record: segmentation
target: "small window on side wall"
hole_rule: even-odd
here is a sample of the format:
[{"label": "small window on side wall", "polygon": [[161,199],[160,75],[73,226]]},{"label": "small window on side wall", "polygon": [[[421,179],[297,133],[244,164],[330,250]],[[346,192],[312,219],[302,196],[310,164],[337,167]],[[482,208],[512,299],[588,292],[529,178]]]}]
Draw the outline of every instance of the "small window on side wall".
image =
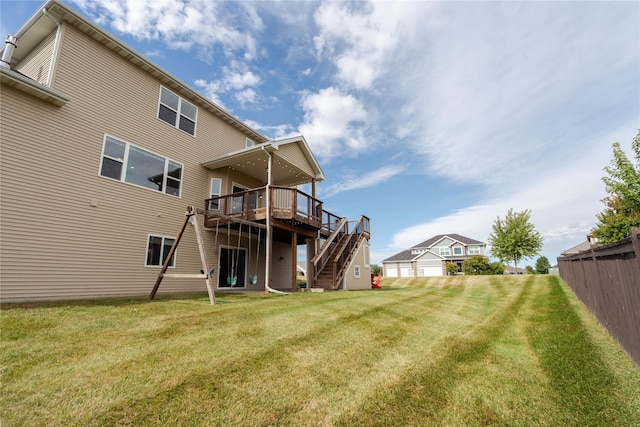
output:
[{"label": "small window on side wall", "polygon": [[[145,266],[150,267],[162,267],[175,240],[174,238],[150,235],[148,237],[146,262],[145,260]],[[175,252],[169,264],[169,267],[175,267]]]},{"label": "small window on side wall", "polygon": [[220,209],[220,200],[216,199],[221,195],[221,178],[211,178],[210,194],[210,198],[215,200],[209,200],[209,204],[208,209],[211,210],[216,210]]},{"label": "small window on side wall", "polygon": [[248,138],[246,138],[246,147],[252,147],[254,144],[253,140],[252,140]]},{"label": "small window on side wall", "polygon": [[360,267],[361,266],[357,265],[355,266],[354,267],[354,277],[356,278],[360,278],[361,273],[360,271]]}]

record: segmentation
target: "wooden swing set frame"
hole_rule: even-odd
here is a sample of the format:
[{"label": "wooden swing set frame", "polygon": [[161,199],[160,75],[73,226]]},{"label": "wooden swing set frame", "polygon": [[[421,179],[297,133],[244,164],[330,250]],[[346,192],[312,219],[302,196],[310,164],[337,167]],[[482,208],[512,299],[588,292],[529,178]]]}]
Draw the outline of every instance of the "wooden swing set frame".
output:
[{"label": "wooden swing set frame", "polygon": [[[153,300],[161,283],[164,278],[191,278],[204,279],[208,293],[210,302],[213,306],[215,303],[215,295],[212,283],[213,270],[209,269],[206,258],[205,249],[201,233],[197,221],[197,215],[213,216],[226,221],[249,225],[253,227],[267,229],[265,225],[248,221],[230,216],[228,216],[202,209],[198,209],[190,205],[186,211],[184,220],[171,248],[165,260],[151,292],[149,298]],[[202,268],[200,274],[188,274],[166,273],[170,262],[179,244],[188,224],[192,224],[195,232]]]}]

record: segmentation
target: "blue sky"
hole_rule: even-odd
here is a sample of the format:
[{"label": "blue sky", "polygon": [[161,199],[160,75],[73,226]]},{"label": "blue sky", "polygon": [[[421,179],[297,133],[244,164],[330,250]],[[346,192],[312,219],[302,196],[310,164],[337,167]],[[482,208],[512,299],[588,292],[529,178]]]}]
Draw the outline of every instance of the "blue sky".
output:
[{"label": "blue sky", "polygon": [[[356,220],[363,213],[372,219],[371,257],[375,264],[436,234],[456,233],[487,242],[496,216],[503,217],[510,208],[519,211],[530,208],[532,221],[545,240],[542,252],[553,263],[561,251],[584,241],[604,205],[603,169],[612,159],[611,144],[617,140],[631,156],[630,143],[640,127],[640,2],[607,2],[552,1],[538,2],[352,2],[121,0],[68,0],[68,4],[161,67],[270,138],[303,134],[328,178],[318,186],[318,195],[330,212]],[[0,30],[3,35],[14,33],[41,6],[41,1],[0,1]]]}]

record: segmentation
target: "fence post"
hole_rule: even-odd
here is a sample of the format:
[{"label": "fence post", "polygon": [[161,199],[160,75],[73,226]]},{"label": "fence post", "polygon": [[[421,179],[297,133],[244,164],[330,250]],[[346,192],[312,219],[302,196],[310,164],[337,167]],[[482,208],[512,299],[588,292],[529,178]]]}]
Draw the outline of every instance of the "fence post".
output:
[{"label": "fence post", "polygon": [[640,267],[640,228],[636,228],[631,231],[631,238],[635,254],[636,262],[638,263],[638,267]]}]

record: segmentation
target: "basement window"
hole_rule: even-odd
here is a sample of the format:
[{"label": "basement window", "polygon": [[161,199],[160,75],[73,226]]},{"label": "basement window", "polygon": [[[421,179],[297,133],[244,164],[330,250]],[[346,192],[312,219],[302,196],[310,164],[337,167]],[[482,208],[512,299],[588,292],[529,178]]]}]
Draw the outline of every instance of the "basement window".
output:
[{"label": "basement window", "polygon": [[[147,252],[145,266],[150,267],[162,267],[175,240],[174,238],[160,236],[148,235]],[[175,267],[175,251],[169,263],[169,267]]]},{"label": "basement window", "polygon": [[159,119],[192,135],[195,135],[195,131],[197,115],[197,108],[193,105],[165,88],[161,86],[158,114]]}]

